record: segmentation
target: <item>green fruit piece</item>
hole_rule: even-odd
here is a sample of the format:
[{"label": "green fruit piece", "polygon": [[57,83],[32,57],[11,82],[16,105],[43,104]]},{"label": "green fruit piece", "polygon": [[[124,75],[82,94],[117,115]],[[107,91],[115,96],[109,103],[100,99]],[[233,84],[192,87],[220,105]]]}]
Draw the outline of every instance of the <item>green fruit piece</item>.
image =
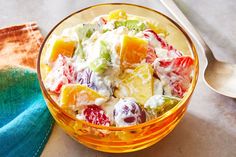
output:
[{"label": "green fruit piece", "polygon": [[151,97],[146,101],[146,102],[144,106],[148,113],[152,118],[155,118],[163,114],[174,107],[176,105],[177,105],[180,100],[180,99],[175,97],[163,95],[155,95]]},{"label": "green fruit piece", "polygon": [[92,62],[91,62],[89,66],[91,70],[97,73],[102,73],[106,70],[108,65],[108,61],[106,59],[102,58],[98,58],[96,59]]},{"label": "green fruit piece", "polygon": [[117,28],[121,26],[124,26],[128,28],[129,30],[133,30],[138,31],[136,32],[142,31],[146,29],[146,25],[144,23],[137,20],[126,20],[124,21],[116,21],[114,22],[115,28]]},{"label": "green fruit piece", "polygon": [[115,29],[121,26],[125,26],[125,21],[115,21],[114,24],[115,25]]},{"label": "green fruit piece", "polygon": [[88,31],[86,33],[86,37],[89,38],[90,38],[93,33],[92,29],[88,29]]},{"label": "green fruit piece", "polygon": [[146,30],[146,27],[144,23],[140,22],[137,20],[127,20],[126,23],[126,27],[130,30],[143,31],[145,28]]},{"label": "green fruit piece", "polygon": [[99,73],[103,73],[107,68],[110,61],[111,61],[110,50],[109,50],[106,42],[104,41],[100,41],[100,50],[99,54],[100,53],[99,57],[93,60],[90,64],[90,69],[95,72]]},{"label": "green fruit piece", "polygon": [[111,53],[109,49],[107,47],[107,43],[104,41],[100,41],[100,57],[106,59],[109,63],[111,60],[111,58],[110,53]]},{"label": "green fruit piece", "polygon": [[80,59],[85,59],[86,55],[85,57],[85,53],[82,46],[81,42],[78,42],[77,47],[74,53],[74,56]]},{"label": "green fruit piece", "polygon": [[91,37],[91,36],[96,29],[96,25],[94,24],[80,24],[74,27],[74,31],[75,31],[79,40],[83,40]]}]

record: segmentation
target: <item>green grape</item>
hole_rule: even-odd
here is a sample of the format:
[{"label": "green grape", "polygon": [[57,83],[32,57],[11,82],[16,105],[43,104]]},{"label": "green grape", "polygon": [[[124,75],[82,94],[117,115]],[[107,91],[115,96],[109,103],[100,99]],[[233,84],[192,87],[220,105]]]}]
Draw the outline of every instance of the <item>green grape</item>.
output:
[{"label": "green grape", "polygon": [[[157,117],[163,114],[171,109],[176,105],[178,104],[179,100],[179,98],[163,95],[155,95],[150,98],[149,99],[144,106],[147,111],[149,114],[150,115],[155,118],[156,117]],[[150,99],[153,102],[155,102],[155,105],[150,105]]]},{"label": "green grape", "polygon": [[108,61],[106,59],[102,58],[98,58],[96,59],[92,62],[91,62],[89,66],[91,70],[97,73],[102,73],[106,70],[108,65]]},{"label": "green grape", "polygon": [[75,51],[73,56],[78,57],[81,59],[85,59],[85,53],[82,46],[81,42],[78,42],[77,47]]},{"label": "green grape", "polygon": [[100,52],[100,57],[106,59],[109,63],[111,61],[110,50],[108,50],[107,45],[105,41],[100,41],[100,47],[101,45],[100,49],[101,47]]},{"label": "green grape", "polygon": [[110,61],[111,63],[111,58],[110,53],[111,53],[109,49],[108,48],[107,43],[104,41],[100,41],[100,56],[94,60],[90,63],[90,69],[95,72],[99,73],[103,73],[107,68]]}]

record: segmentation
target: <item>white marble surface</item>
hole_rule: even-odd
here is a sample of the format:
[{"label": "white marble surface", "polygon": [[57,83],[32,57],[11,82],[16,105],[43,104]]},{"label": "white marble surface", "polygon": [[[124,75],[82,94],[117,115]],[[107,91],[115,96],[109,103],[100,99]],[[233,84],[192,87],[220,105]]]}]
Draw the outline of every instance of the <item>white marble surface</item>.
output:
[{"label": "white marble surface", "polygon": [[[212,156],[217,157],[236,157],[236,100],[219,95],[207,88],[202,79],[202,70],[205,64],[201,52],[199,52],[200,64],[200,74],[198,83],[188,110],[182,121],[168,136],[158,143],[151,147],[144,150],[133,153],[123,154],[113,154],[103,153],[89,149],[82,145],[76,142],[68,136],[55,124],[52,134],[41,156],[46,157],[57,156],[61,157],[65,156],[70,157],[74,157],[78,156],[85,157],[118,157],[116,156],[129,157],[133,156],[160,157],[208,157]],[[184,0],[176,0],[180,8],[187,16],[196,28],[198,28],[214,52],[218,59],[236,63],[236,16],[235,12],[236,8],[236,0]],[[67,15],[84,7],[98,3],[110,2],[106,1],[64,0],[37,0],[33,1],[27,0],[0,0],[0,27],[32,21],[36,21],[39,25],[44,36],[59,20]],[[141,1],[130,0],[129,3],[135,3],[153,8],[169,15],[167,11],[158,0],[154,1],[148,0],[139,0]],[[115,2],[126,2],[124,1],[112,1]]]}]

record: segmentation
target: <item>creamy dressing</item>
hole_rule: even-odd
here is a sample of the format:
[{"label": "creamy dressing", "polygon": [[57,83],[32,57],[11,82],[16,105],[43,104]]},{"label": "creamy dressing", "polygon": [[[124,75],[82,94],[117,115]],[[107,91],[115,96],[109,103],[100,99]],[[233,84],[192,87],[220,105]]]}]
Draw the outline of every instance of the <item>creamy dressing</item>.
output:
[{"label": "creamy dressing", "polygon": [[153,109],[157,108],[157,107],[162,105],[164,102],[163,97],[160,95],[155,95],[151,97],[146,101],[146,103],[144,105],[145,108],[151,107],[149,108]]},{"label": "creamy dressing", "polygon": [[163,93],[163,89],[164,91],[163,87],[163,83],[158,79],[154,79],[154,95],[162,95]]}]

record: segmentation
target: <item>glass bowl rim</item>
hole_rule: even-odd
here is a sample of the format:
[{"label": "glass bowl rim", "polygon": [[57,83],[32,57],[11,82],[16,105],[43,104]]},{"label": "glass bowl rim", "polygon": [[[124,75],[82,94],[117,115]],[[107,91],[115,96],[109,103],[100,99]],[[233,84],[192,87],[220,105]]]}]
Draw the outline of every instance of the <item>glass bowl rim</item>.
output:
[{"label": "glass bowl rim", "polygon": [[[174,113],[190,98],[195,88],[197,82],[199,71],[199,61],[195,46],[194,45],[191,39],[182,27],[169,17],[166,15],[160,12],[150,8],[143,6],[135,4],[129,3],[102,3],[100,4],[92,5],[74,12],[70,14],[64,18],[51,29],[44,40],[40,48],[38,57],[37,62],[37,73],[40,86],[44,95],[53,106],[54,107],[62,113],[63,115],[72,120],[86,125],[97,129],[103,129],[113,131],[135,130],[136,129],[151,125],[171,116]],[[125,5],[129,6],[136,7],[150,11],[163,17],[170,21],[173,24],[181,31],[186,38],[192,50],[194,57],[194,73],[192,81],[187,93],[185,95],[178,104],[171,109],[160,116],[156,118],[143,123],[131,126],[120,127],[112,126],[106,126],[98,125],[87,122],[86,121],[77,119],[73,116],[67,113],[62,109],[60,107],[52,98],[45,88],[41,75],[40,64],[40,62],[42,51],[47,40],[54,30],[62,23],[66,20],[74,15],[86,10],[102,6],[108,6],[111,5]]]}]

